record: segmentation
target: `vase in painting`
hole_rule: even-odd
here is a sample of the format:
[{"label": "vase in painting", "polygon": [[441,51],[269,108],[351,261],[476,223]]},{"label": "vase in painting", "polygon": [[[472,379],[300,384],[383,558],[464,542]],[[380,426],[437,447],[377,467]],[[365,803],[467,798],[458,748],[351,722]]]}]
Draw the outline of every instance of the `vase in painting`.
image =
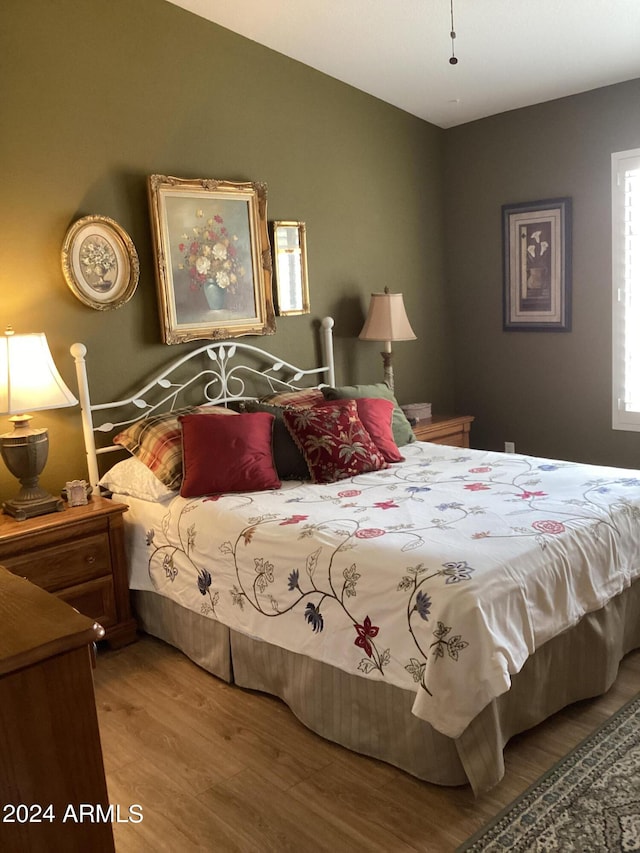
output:
[{"label": "vase in painting", "polygon": [[221,309],[224,305],[225,294],[223,289],[219,287],[214,281],[208,281],[203,286],[203,291],[210,310],[216,310]]}]

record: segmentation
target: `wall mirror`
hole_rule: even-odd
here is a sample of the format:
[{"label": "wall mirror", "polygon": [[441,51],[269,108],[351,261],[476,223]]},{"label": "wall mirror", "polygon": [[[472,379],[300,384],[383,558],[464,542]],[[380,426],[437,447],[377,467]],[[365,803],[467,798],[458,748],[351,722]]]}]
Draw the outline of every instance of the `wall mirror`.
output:
[{"label": "wall mirror", "polygon": [[306,250],[306,226],[304,222],[278,220],[272,223],[274,262],[276,311],[281,316],[310,313]]}]

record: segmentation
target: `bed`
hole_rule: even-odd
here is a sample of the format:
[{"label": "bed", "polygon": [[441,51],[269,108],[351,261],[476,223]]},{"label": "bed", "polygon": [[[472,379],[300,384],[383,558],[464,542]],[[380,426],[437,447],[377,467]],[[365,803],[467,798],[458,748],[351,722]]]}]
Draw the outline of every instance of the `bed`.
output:
[{"label": "bed", "polygon": [[[303,369],[243,343],[211,342],[185,355],[129,397],[110,403],[93,403],[89,393],[84,346],[74,345],[89,470],[93,488],[104,488],[130,507],[125,516],[131,591],[141,628],[183,650],[192,660],[224,680],[281,697],[305,725],[339,744],[393,764],[421,779],[441,785],[471,784],[476,794],[494,786],[504,774],[503,749],[510,738],[572,702],[603,693],[615,679],[620,659],[640,642],[640,474],[633,471],[411,441],[411,431],[387,386],[336,386],[333,364],[332,320],[321,323],[321,368]],[[111,465],[112,453],[125,448],[130,454]]]}]

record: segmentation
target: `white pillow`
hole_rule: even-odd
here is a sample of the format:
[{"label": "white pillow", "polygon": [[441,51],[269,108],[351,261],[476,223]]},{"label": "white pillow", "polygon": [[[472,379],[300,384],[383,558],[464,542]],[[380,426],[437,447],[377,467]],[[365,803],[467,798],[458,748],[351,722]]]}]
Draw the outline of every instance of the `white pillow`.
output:
[{"label": "white pillow", "polygon": [[99,484],[115,494],[127,495],[149,501],[162,501],[176,496],[177,492],[169,489],[157,478],[150,469],[136,458],[132,456],[117,463],[100,479]]}]

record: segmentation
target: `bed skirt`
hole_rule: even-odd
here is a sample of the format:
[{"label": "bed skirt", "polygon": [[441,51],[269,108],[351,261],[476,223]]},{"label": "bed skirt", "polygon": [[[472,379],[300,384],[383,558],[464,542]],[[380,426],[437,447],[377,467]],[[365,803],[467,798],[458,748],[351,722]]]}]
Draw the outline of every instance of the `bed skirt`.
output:
[{"label": "bed skirt", "polygon": [[415,694],[392,685],[344,673],[336,668],[235,632],[208,617],[200,616],[153,592],[133,592],[138,620],[142,629],[178,648],[199,665],[226,681],[280,697],[306,726],[326,738],[355,751],[385,761],[425,781],[447,786],[470,784],[476,794],[495,786],[504,775],[503,749],[511,736],[534,726],[568,704],[604,693],[616,678],[619,662],[628,651],[640,647],[640,580],[599,611],[586,615],[576,626],[543,645],[527,661],[521,672],[513,676],[511,690],[490,703],[457,739],[450,739],[410,713]]},{"label": "bed skirt", "polygon": [[217,621],[204,617],[185,608],[165,597],[151,592],[139,591],[132,593],[135,612],[139,626],[147,633],[160,639],[181,650],[192,660],[206,670],[229,683],[233,682],[229,629]]}]

